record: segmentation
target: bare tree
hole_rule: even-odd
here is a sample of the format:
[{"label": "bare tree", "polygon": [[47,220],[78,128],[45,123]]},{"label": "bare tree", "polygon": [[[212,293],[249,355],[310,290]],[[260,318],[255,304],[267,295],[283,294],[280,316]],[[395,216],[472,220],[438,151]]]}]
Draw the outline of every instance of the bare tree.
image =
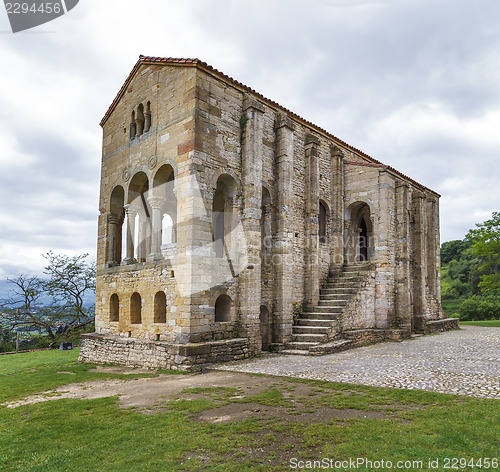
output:
[{"label": "bare tree", "polygon": [[50,277],[45,281],[35,276],[22,275],[8,280],[13,286],[11,295],[7,300],[3,300],[4,311],[3,316],[13,329],[23,328],[29,331],[45,331],[55,346],[58,339],[66,339],[70,333],[86,326],[94,321],[94,306],[86,303],[86,296],[95,292],[95,264],[88,265],[85,261],[87,254],[70,257],[65,255],[56,255],[51,251],[43,256],[49,261],[44,273]]}]

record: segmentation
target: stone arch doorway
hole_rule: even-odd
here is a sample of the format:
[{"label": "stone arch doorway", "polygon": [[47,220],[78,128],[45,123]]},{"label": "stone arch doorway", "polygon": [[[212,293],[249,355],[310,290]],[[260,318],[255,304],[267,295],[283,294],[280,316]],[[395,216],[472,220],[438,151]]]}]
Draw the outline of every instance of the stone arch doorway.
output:
[{"label": "stone arch doorway", "polygon": [[271,342],[271,329],[270,316],[269,311],[266,306],[262,305],[260,308],[260,316],[259,314],[260,324],[261,346],[262,351],[269,351]]},{"label": "stone arch doorway", "polygon": [[348,207],[348,217],[346,226],[345,259],[348,263],[365,262],[373,258],[374,245],[373,240],[373,227],[371,211],[369,205],[364,202],[355,202]]}]

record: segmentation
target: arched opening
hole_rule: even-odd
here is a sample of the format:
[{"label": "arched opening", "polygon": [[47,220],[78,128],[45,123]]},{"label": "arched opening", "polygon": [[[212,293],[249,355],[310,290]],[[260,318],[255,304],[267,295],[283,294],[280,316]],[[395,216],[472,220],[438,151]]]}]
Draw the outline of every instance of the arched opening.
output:
[{"label": "arched opening", "polygon": [[151,124],[151,117],[150,102],[148,101],[146,105],[146,109],[144,119],[145,117],[144,126],[144,132],[146,133],[150,130]]},{"label": "arched opening", "polygon": [[368,261],[372,258],[373,250],[373,226],[371,216],[370,208],[366,202],[355,202],[348,207],[348,211],[351,215],[345,220],[348,222],[346,235],[348,239],[345,245],[346,257],[346,261],[351,262],[363,262]]},{"label": "arched opening", "polygon": [[130,136],[129,134],[130,140],[132,140],[135,138],[136,134],[136,130],[135,111],[132,111],[131,117],[130,130]]},{"label": "arched opening", "polygon": [[269,311],[266,306],[260,306],[260,313],[259,317],[260,321],[260,330],[262,350],[265,351],[269,351],[271,342],[271,328]]},{"label": "arched opening", "polygon": [[319,207],[318,224],[319,228],[318,232],[319,236],[319,243],[327,243],[327,216],[328,212],[326,206],[324,202],[320,201],[319,203]]},{"label": "arched opening", "polygon": [[161,244],[163,245],[167,245],[173,243],[173,223],[172,219],[170,215],[166,213],[165,212],[162,216],[162,237]]},{"label": "arched opening", "polygon": [[106,257],[108,265],[114,265],[119,264],[122,258],[122,231],[125,213],[124,208],[124,190],[121,186],[117,186],[113,190],[110,197],[110,211],[108,215],[107,226],[108,224],[107,235],[107,242],[108,246],[107,251],[107,257]]},{"label": "arched opening", "polygon": [[231,320],[232,316],[232,311],[233,303],[230,297],[225,294],[221,294],[217,299],[215,303],[215,322],[226,322]]},{"label": "arched opening", "polygon": [[163,165],[156,173],[153,180],[153,197],[151,201],[153,208],[153,223],[152,253],[159,254],[161,246],[175,243],[177,239],[176,231],[177,213],[177,200],[174,189],[175,183],[175,177],[173,168],[169,165]]},{"label": "arched opening", "polygon": [[109,305],[109,321],[112,322],[118,322],[119,320],[119,298],[117,294],[113,294],[110,298]]},{"label": "arched opening", "polygon": [[143,134],[144,128],[145,117],[144,116],[144,108],[142,104],[142,103],[138,105],[136,117],[135,123],[136,121],[136,135],[139,136]]},{"label": "arched opening", "polygon": [[214,250],[217,258],[222,258],[225,254],[229,257],[231,246],[231,232],[236,226],[236,220],[234,217],[234,200],[236,195],[237,187],[236,183],[232,177],[228,175],[221,175],[218,180],[213,202],[213,212],[212,217]]},{"label": "arched opening", "polygon": [[154,301],[154,323],[166,323],[166,294],[162,291],[160,291],[155,294]]},{"label": "arched opening", "polygon": [[144,172],[138,172],[131,180],[128,192],[127,225],[127,260],[140,262],[144,262],[151,249],[151,236],[152,230],[151,225],[151,211],[148,202],[149,188],[149,184],[147,176]]},{"label": "arched opening", "polygon": [[131,297],[130,302],[130,319],[131,324],[142,324],[142,302],[141,297],[138,292],[134,292]]}]

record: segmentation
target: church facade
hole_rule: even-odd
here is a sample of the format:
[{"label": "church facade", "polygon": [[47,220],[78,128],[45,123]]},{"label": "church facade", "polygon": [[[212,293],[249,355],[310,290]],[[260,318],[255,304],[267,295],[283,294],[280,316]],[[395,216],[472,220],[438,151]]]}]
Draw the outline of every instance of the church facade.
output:
[{"label": "church facade", "polygon": [[439,194],[378,161],[199,60],[141,56],[102,120],[103,145],[98,232],[96,308],[96,332],[82,336],[80,360],[155,367],[191,369],[203,364],[245,358],[268,350],[293,354],[321,354],[384,339],[401,339],[413,333],[455,328],[458,321],[446,318],[440,306],[439,255]]}]

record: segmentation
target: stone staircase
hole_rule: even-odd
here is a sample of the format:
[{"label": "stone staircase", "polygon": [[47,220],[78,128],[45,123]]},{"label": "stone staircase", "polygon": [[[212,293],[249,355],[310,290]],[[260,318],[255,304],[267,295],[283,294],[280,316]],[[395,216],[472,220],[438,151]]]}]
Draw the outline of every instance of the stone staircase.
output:
[{"label": "stone staircase", "polygon": [[313,310],[304,312],[296,321],[292,329],[292,341],[287,344],[281,354],[298,354],[302,355],[313,354],[325,354],[339,351],[347,348],[352,341],[339,338],[342,332],[342,316],[347,304],[363,285],[363,281],[371,267],[369,263],[353,263],[344,266],[340,274],[336,277],[329,277],[326,283],[320,290],[320,298],[318,304]]}]

